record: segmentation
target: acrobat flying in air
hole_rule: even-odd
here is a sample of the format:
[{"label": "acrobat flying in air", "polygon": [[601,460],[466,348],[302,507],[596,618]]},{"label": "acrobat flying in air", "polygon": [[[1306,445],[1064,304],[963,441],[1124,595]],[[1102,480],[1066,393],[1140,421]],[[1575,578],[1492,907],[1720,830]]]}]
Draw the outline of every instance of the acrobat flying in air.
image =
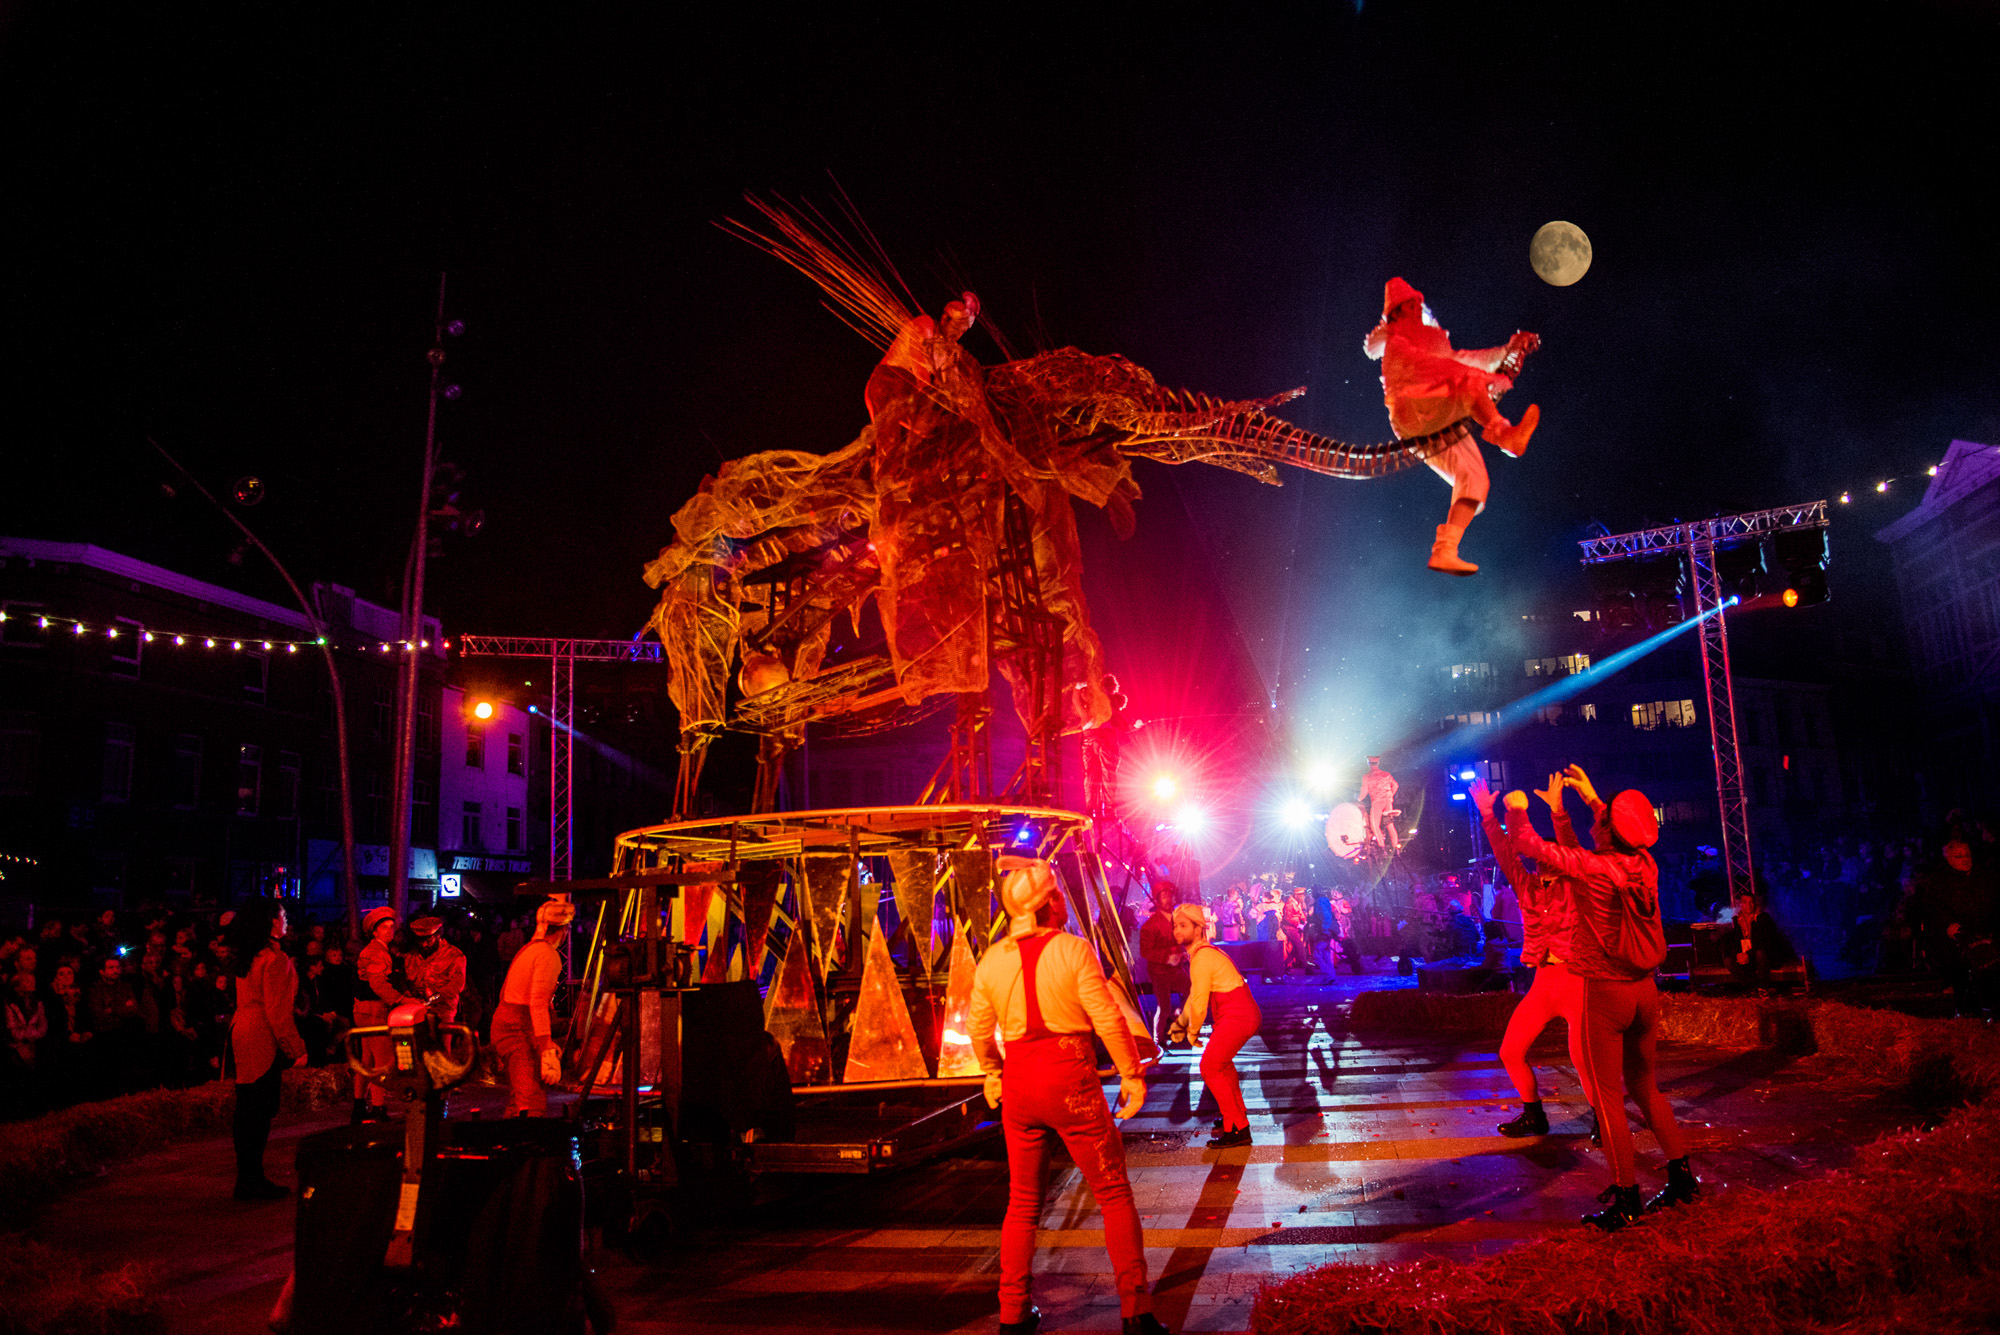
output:
[{"label": "acrobat flying in air", "polygon": [[[1514,457],[1523,454],[1540,418],[1538,407],[1530,405],[1517,425],[1500,414],[1495,403],[1511,386],[1525,356],[1539,347],[1539,336],[1517,331],[1504,346],[1479,350],[1454,350],[1448,332],[1437,325],[1421,294],[1398,276],[1386,283],[1382,320],[1363,340],[1366,356],[1383,362],[1382,382],[1392,428],[1401,440],[1434,433],[1468,417],[1478,421],[1485,439]],[[1447,521],[1437,528],[1428,567],[1462,577],[1476,573],[1478,566],[1459,557],[1458,545],[1472,518],[1484,509],[1490,483],[1478,443],[1464,434],[1425,461],[1453,487]]]}]

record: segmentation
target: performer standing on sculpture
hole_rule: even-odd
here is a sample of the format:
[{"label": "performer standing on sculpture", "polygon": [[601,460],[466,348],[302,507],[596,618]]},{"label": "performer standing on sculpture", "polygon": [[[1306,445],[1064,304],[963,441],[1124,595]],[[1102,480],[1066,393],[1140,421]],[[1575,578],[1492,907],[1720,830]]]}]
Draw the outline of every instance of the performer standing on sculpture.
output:
[{"label": "performer standing on sculpture", "polygon": [[[1577,910],[1568,891],[1552,876],[1529,871],[1495,811],[1495,797],[1481,780],[1469,788],[1500,870],[1514,890],[1523,921],[1522,964],[1535,970],[1532,986],[1512,1014],[1500,1045],[1499,1056],[1523,1103],[1522,1114],[1496,1128],[1501,1135],[1518,1138],[1548,1134],[1549,1124],[1528,1050],[1548,1025],[1558,1015],[1566,1021],[1568,1048],[1575,1073],[1593,1112],[1593,1139],[1598,1137],[1595,1088],[1585,1042],[1583,980],[1570,971]],[[1548,789],[1536,791],[1551,811],[1557,843],[1568,848],[1580,847],[1562,800],[1564,776],[1551,774]]]},{"label": "performer standing on sculpture", "polygon": [[[1597,1199],[1608,1207],[1583,1219],[1606,1232],[1625,1227],[1646,1213],[1696,1199],[1700,1188],[1688,1161],[1686,1140],[1655,1080],[1655,1054],[1660,1024],[1660,1001],[1653,974],[1665,952],[1658,893],[1658,867],[1647,850],[1658,838],[1658,822],[1651,801],[1637,789],[1620,792],[1609,805],[1602,802],[1581,767],[1572,764],[1564,774],[1594,812],[1601,841],[1596,851],[1566,848],[1541,839],[1527,819],[1528,796],[1516,789],[1505,796],[1507,834],[1521,855],[1534,858],[1543,871],[1561,877],[1576,909],[1572,971],[1583,979],[1586,1050],[1596,1092],[1602,1137],[1614,1181]],[[1623,1096],[1629,1094],[1639,1105],[1667,1160],[1667,1186],[1643,1205],[1636,1182],[1633,1147]]]},{"label": "performer standing on sculpture", "polygon": [[1369,769],[1361,780],[1360,797],[1366,812],[1370,839],[1379,844],[1391,854],[1400,851],[1400,839],[1394,825],[1395,801],[1398,785],[1393,775],[1381,767],[1381,756],[1368,756]]},{"label": "performer standing on sculpture", "polygon": [[[1538,336],[1517,331],[1502,347],[1477,350],[1455,350],[1448,332],[1437,325],[1420,293],[1399,277],[1386,283],[1382,320],[1364,339],[1364,354],[1383,363],[1382,384],[1393,430],[1402,439],[1432,434],[1469,417],[1479,423],[1487,440],[1513,456],[1522,455],[1539,421],[1538,407],[1531,405],[1517,425],[1498,412],[1495,401],[1510,388],[1522,358],[1539,346]],[[1428,568],[1456,575],[1473,575],[1479,567],[1458,557],[1458,545],[1470,520],[1484,509],[1490,482],[1477,442],[1464,436],[1425,461],[1453,487],[1447,521],[1437,529]]]},{"label": "performer standing on sculpture", "polygon": [[548,1108],[545,1086],[559,1083],[562,1077],[560,1048],[553,1038],[552,1000],[561,971],[559,944],[575,916],[575,905],[567,899],[551,899],[537,908],[535,936],[516,954],[508,970],[491,1025],[492,1042],[505,1067],[510,1095],[502,1116],[543,1116]]},{"label": "performer standing on sculpture", "polygon": [[1059,1137],[1090,1188],[1100,1214],[1120,1302],[1124,1335],[1168,1335],[1150,1311],[1143,1234],[1127,1174],[1122,1140],[1103,1099],[1091,1034],[1100,1038],[1120,1075],[1120,1120],[1137,1113],[1147,1095],[1136,1043],[1109,988],[1095,950],[1082,938],[1060,930],[1068,915],[1049,862],[1007,856],[999,895],[1007,918],[1007,937],[984,953],[975,971],[968,1023],[989,1106],[999,1106],[1009,1162],[1009,1200],[1000,1238],[1000,1330],[1006,1335],[1032,1335],[1041,1320],[1031,1301],[1032,1265],[1051,1135]]},{"label": "performer standing on sculpture", "polygon": [[1173,1031],[1185,1041],[1196,1042],[1212,1005],[1215,1026],[1198,1065],[1204,1082],[1215,1095],[1221,1115],[1208,1146],[1219,1148],[1243,1147],[1252,1144],[1246,1109],[1234,1063],[1235,1054],[1261,1029],[1261,1011],[1247,983],[1227,954],[1211,942],[1208,915],[1200,905],[1180,904],[1173,912],[1173,937],[1187,953],[1191,983],[1188,998]]}]

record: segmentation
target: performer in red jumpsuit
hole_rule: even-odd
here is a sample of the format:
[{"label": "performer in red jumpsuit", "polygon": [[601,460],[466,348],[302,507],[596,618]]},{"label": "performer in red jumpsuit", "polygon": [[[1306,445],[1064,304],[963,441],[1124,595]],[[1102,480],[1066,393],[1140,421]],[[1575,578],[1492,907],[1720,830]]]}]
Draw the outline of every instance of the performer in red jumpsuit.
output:
[{"label": "performer in red jumpsuit", "polygon": [[[1488,441],[1515,456],[1523,454],[1539,420],[1538,407],[1530,405],[1519,424],[1510,423],[1498,410],[1495,401],[1513,385],[1510,368],[1540,344],[1536,335],[1517,332],[1505,346],[1479,350],[1455,350],[1447,332],[1436,324],[1418,291],[1398,277],[1386,283],[1382,320],[1364,339],[1364,354],[1383,363],[1382,382],[1392,427],[1399,439],[1431,434],[1470,416],[1479,423]],[[1458,545],[1470,520],[1484,509],[1490,483],[1478,444],[1465,437],[1427,459],[1431,468],[1453,486],[1447,521],[1438,528],[1428,567],[1455,575],[1472,575],[1479,567],[1458,557]]]},{"label": "performer in red jumpsuit", "polygon": [[[1686,1142],[1655,1079],[1655,1057],[1661,1006],[1651,967],[1638,968],[1625,948],[1627,920],[1652,925],[1652,938],[1659,939],[1658,869],[1647,849],[1658,839],[1658,824],[1651,802],[1637,790],[1622,791],[1607,807],[1580,766],[1571,765],[1565,775],[1597,816],[1598,850],[1571,849],[1540,839],[1527,819],[1526,793],[1507,793],[1506,833],[1522,855],[1534,858],[1543,870],[1561,877],[1576,907],[1572,971],[1583,979],[1586,1050],[1596,1088],[1602,1137],[1615,1181],[1599,1198],[1608,1207],[1583,1219],[1607,1231],[1620,1229],[1646,1213],[1694,1199],[1700,1188],[1688,1162]],[[1638,1103],[1667,1160],[1667,1186],[1643,1205],[1636,1182],[1632,1141],[1621,1090]]]},{"label": "performer in red jumpsuit", "polygon": [[[354,1024],[356,1028],[386,1025],[390,1009],[410,999],[394,979],[398,960],[392,948],[398,925],[395,909],[383,905],[371,910],[362,921],[364,943],[356,960],[360,984],[353,1012]],[[386,1116],[386,1092],[383,1086],[358,1075],[354,1076],[356,1121]],[[391,1060],[391,1041],[386,1035],[362,1039],[365,1062],[374,1069],[387,1069]]]},{"label": "performer in red jumpsuit", "polygon": [[1031,1303],[1031,1268],[1051,1135],[1059,1137],[1091,1189],[1100,1213],[1120,1301],[1124,1335],[1168,1335],[1151,1313],[1142,1232],[1126,1170],[1123,1142],[1104,1101],[1090,1034],[1102,1040],[1120,1075],[1119,1119],[1137,1113],[1147,1092],[1134,1039],[1109,988],[1095,950],[1082,938],[1060,930],[1068,915],[1046,861],[1009,857],[1000,861],[1007,874],[999,894],[1008,918],[1008,936],[986,951],[975,972],[969,1022],[974,1051],[986,1076],[986,1099],[1001,1108],[1010,1171],[1010,1194],[1001,1234],[999,1297],[1002,1335],[1033,1335],[1041,1316]]},{"label": "performer in red jumpsuit", "polygon": [[548,1108],[545,1086],[559,1083],[562,1077],[560,1048],[552,1036],[552,1001],[562,966],[558,946],[575,915],[575,905],[566,899],[552,899],[537,908],[535,936],[516,954],[509,967],[491,1025],[492,1043],[506,1066],[510,1096],[502,1116],[543,1116]]},{"label": "performer in red jumpsuit", "polygon": [[1214,1014],[1213,1032],[1203,1051],[1199,1067],[1204,1082],[1215,1095],[1222,1115],[1208,1146],[1222,1148],[1249,1146],[1252,1142],[1247,1111],[1234,1065],[1235,1054],[1261,1029],[1261,1011],[1245,979],[1224,951],[1212,945],[1207,914],[1201,906],[1181,903],[1173,912],[1174,937],[1187,953],[1191,983],[1186,1004],[1174,1029],[1189,1042],[1197,1038],[1212,1006]]},{"label": "performer in red jumpsuit", "polygon": [[417,951],[403,955],[404,974],[413,991],[426,998],[431,1016],[440,1023],[450,1023],[455,1019],[460,997],[466,986],[467,964],[464,954],[442,936],[443,920],[432,915],[412,921],[410,928],[418,943]]},{"label": "performer in red jumpsuit", "polygon": [[[1470,789],[1501,872],[1513,888],[1523,916],[1522,963],[1536,971],[1529,991],[1513,1012],[1500,1047],[1501,1060],[1523,1102],[1522,1114],[1496,1128],[1504,1136],[1521,1137],[1547,1135],[1549,1125],[1528,1050],[1555,1017],[1565,1018],[1571,1062],[1588,1103],[1598,1107],[1584,1035],[1584,984],[1568,967],[1574,953],[1575,908],[1569,894],[1554,878],[1529,871],[1497,816],[1494,796],[1481,780]],[[1557,844],[1571,848],[1579,847],[1571,820],[1562,804],[1563,775],[1554,774],[1547,790],[1536,790],[1552,812]]]}]

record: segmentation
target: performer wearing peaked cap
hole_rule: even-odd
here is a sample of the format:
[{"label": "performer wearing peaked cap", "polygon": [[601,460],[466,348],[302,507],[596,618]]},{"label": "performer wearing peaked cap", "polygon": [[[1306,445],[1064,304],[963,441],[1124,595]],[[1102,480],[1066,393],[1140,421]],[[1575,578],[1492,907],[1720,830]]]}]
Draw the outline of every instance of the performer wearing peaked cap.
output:
[{"label": "performer wearing peaked cap", "polygon": [[[1571,765],[1564,782],[1577,790],[1598,818],[1593,833],[1594,851],[1563,847],[1540,838],[1528,820],[1526,794],[1516,790],[1505,795],[1507,834],[1521,856],[1534,858],[1543,872],[1558,876],[1573,898],[1576,914],[1571,971],[1584,980],[1584,1029],[1602,1139],[1615,1181],[1598,1199],[1608,1206],[1583,1221],[1608,1231],[1625,1227],[1645,1213],[1695,1199],[1700,1188],[1688,1162],[1686,1141],[1654,1079],[1661,1006],[1653,974],[1666,952],[1659,907],[1657,866],[1647,849],[1658,839],[1658,822],[1650,801],[1639,790],[1624,790],[1606,805],[1580,766]],[[1667,1160],[1667,1186],[1642,1206],[1635,1174],[1632,1141],[1624,1103],[1626,1093],[1638,1103]]]},{"label": "performer wearing peaked cap", "polygon": [[[1399,277],[1386,283],[1382,319],[1364,340],[1364,354],[1383,363],[1382,382],[1393,431],[1401,439],[1429,435],[1470,416],[1482,426],[1485,439],[1512,455],[1522,455],[1538,423],[1539,409],[1531,405],[1518,424],[1509,422],[1497,409],[1496,400],[1513,386],[1512,376],[1523,357],[1540,345],[1536,335],[1518,332],[1504,346],[1478,350],[1454,350],[1448,332],[1437,325],[1420,293]],[[1479,567],[1458,557],[1458,545],[1470,520],[1484,509],[1490,483],[1478,443],[1464,437],[1427,459],[1430,467],[1453,486],[1447,522],[1438,528],[1428,567],[1455,575],[1473,575]]]},{"label": "performer wearing peaked cap", "polygon": [[[1124,1013],[1112,997],[1094,947],[1062,929],[1068,915],[1048,861],[1003,856],[1000,897],[1008,918],[1008,935],[985,952],[975,973],[969,1021],[974,1049],[986,1079],[986,1099],[1001,1108],[1010,1172],[1009,1201],[1001,1233],[999,1297],[1002,1335],[1032,1335],[1041,1319],[1031,1302],[1031,1268],[1051,1135],[1059,1136],[1089,1185],[1104,1221],[1105,1243],[1114,1271],[1125,1335],[1167,1335],[1150,1310],[1142,1231],[1126,1171],[1122,1139],[1105,1104],[1090,1033],[1101,1038],[1120,1075],[1120,1119],[1136,1113],[1146,1098],[1138,1052]],[[995,1034],[1005,1041],[1004,1059]]]},{"label": "performer wearing peaked cap", "polygon": [[413,990],[426,998],[430,1014],[439,1023],[449,1023],[455,1020],[460,998],[466,987],[467,963],[464,954],[442,936],[443,920],[433,915],[411,921],[410,929],[417,942],[417,950],[402,957],[405,975]]},{"label": "performer wearing peaked cap", "polygon": [[543,1116],[547,1111],[546,1085],[559,1083],[562,1077],[560,1049],[552,1036],[552,1001],[562,967],[558,945],[575,917],[575,905],[566,898],[547,901],[537,909],[535,935],[514,957],[504,981],[491,1026],[491,1039],[506,1068],[510,1097],[502,1116]]}]

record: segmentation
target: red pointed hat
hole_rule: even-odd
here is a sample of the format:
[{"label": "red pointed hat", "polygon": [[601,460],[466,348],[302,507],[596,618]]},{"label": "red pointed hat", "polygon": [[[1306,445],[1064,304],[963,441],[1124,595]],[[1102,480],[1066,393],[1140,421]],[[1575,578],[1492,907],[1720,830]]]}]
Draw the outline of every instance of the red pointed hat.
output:
[{"label": "red pointed hat", "polygon": [[1634,849],[1648,848],[1657,841],[1659,830],[1658,820],[1653,805],[1643,793],[1635,789],[1628,789],[1617,794],[1610,804],[1608,814],[1611,831],[1621,842]]},{"label": "red pointed hat", "polygon": [[1422,294],[1400,277],[1393,277],[1385,286],[1383,313],[1384,318],[1397,306],[1411,300],[1422,302]]}]

